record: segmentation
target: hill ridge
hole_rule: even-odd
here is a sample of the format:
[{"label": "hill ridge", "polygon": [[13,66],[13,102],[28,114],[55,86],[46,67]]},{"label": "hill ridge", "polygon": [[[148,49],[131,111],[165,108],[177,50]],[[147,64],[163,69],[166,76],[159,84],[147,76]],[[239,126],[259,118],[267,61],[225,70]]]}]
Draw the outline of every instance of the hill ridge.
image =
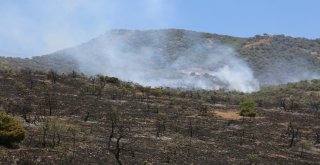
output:
[{"label": "hill ridge", "polygon": [[[111,51],[115,51],[117,55],[122,54],[132,54],[128,57],[138,56],[139,53],[147,51],[158,54],[151,57],[161,59],[164,65],[173,61],[183,56],[187,56],[188,59],[201,60],[196,57],[203,58],[203,54],[217,53],[217,45],[223,45],[227,51],[228,47],[234,50],[234,56],[241,61],[244,61],[252,70],[254,77],[258,79],[260,84],[277,84],[308,79],[318,78],[320,71],[320,40],[303,38],[298,38],[282,35],[257,35],[249,38],[237,37],[180,29],[133,30],[119,29],[114,29],[75,47],[69,48],[42,56],[32,57],[31,59],[11,58],[0,58],[0,69],[18,69],[29,68],[35,70],[55,70],[60,73],[67,73],[73,70],[90,74],[96,74],[101,73],[109,75],[110,72],[101,71],[101,68],[96,68],[105,65],[96,63],[104,60],[105,64]],[[110,76],[116,76],[120,78],[127,78],[119,73]],[[96,65],[95,68],[89,68],[89,65]],[[115,72],[121,72],[121,68]],[[164,60],[162,56],[168,57]],[[134,81],[134,79],[128,79],[127,80]],[[111,61],[109,65],[115,62]]]}]

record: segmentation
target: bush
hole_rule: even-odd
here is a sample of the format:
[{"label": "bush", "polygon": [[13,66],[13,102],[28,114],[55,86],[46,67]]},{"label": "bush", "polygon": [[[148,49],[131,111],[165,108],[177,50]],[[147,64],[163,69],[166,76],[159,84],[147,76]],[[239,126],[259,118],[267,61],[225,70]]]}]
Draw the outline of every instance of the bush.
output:
[{"label": "bush", "polygon": [[105,79],[107,83],[115,84],[119,84],[120,82],[120,80],[118,78],[114,77],[106,77]]},{"label": "bush", "polygon": [[165,91],[161,88],[156,88],[152,90],[152,95],[157,96],[155,97],[160,97],[164,95],[165,93]]},{"label": "bush", "polygon": [[247,156],[247,160],[248,160],[250,164],[258,164],[259,162],[259,158],[257,154],[248,154]]},{"label": "bush", "polygon": [[240,115],[242,116],[255,117],[256,115],[256,104],[254,100],[246,98],[246,99],[243,100],[240,104]]},{"label": "bush", "polygon": [[16,119],[2,112],[0,112],[0,144],[5,145],[10,145],[13,143],[19,142],[23,140],[25,137],[26,130],[20,125]]}]

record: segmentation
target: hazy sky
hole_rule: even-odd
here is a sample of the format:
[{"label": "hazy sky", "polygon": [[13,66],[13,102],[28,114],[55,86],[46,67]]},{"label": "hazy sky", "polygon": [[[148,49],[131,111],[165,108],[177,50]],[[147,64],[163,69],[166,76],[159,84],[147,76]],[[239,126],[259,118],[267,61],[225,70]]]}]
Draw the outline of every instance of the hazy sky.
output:
[{"label": "hazy sky", "polygon": [[6,55],[28,57],[35,55],[40,55],[76,45],[102,34],[108,30],[118,28],[135,29],[182,28],[192,30],[246,37],[264,33],[273,34],[283,34],[297,37],[316,38],[320,38],[320,0],[0,0],[0,55]]}]

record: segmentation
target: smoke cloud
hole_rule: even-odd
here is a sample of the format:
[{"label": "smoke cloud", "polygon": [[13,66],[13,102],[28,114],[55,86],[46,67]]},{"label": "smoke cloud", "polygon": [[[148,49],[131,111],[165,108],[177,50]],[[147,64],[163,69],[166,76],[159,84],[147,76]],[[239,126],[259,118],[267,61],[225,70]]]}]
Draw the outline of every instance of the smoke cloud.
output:
[{"label": "smoke cloud", "polygon": [[278,51],[278,54],[272,58],[264,59],[267,64],[263,66],[261,70],[256,71],[256,77],[260,82],[261,85],[270,85],[285,84],[291,82],[296,82],[304,80],[320,79],[320,70],[319,66],[315,62],[316,60],[311,56],[305,53],[296,54],[294,53],[289,53],[281,51]]},{"label": "smoke cloud", "polygon": [[[113,31],[78,47],[66,50],[60,53],[73,57],[78,64],[80,72],[93,75],[98,74],[102,74],[117,77],[123,80],[136,82],[146,86],[157,87],[166,87],[196,89],[218,90],[216,89],[235,90],[245,92],[251,92],[259,89],[259,83],[254,77],[252,71],[244,61],[237,57],[237,53],[230,47],[222,45],[218,42],[206,41],[199,36],[192,32],[186,32],[177,39],[176,33],[169,33],[172,31],[132,31],[121,30],[117,31]],[[184,40],[183,42],[178,40]]]}]

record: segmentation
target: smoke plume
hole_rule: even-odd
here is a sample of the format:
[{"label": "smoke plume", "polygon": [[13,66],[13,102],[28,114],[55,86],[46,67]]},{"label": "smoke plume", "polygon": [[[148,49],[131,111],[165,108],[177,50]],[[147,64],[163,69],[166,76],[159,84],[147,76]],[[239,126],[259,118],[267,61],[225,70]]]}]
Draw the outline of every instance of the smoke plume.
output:
[{"label": "smoke plume", "polygon": [[192,32],[185,32],[180,34],[180,31],[172,33],[170,31],[148,31],[144,33],[140,31],[130,31],[121,30],[117,31],[113,31],[78,47],[67,50],[63,52],[73,57],[77,62],[80,71],[90,75],[101,74],[117,77],[123,80],[136,82],[146,86],[157,87],[166,87],[196,89],[218,90],[216,89],[235,90],[245,92],[251,92],[259,89],[259,83],[254,77],[252,71],[244,61],[237,57],[237,53],[231,48],[214,41],[205,41],[199,36]]}]

